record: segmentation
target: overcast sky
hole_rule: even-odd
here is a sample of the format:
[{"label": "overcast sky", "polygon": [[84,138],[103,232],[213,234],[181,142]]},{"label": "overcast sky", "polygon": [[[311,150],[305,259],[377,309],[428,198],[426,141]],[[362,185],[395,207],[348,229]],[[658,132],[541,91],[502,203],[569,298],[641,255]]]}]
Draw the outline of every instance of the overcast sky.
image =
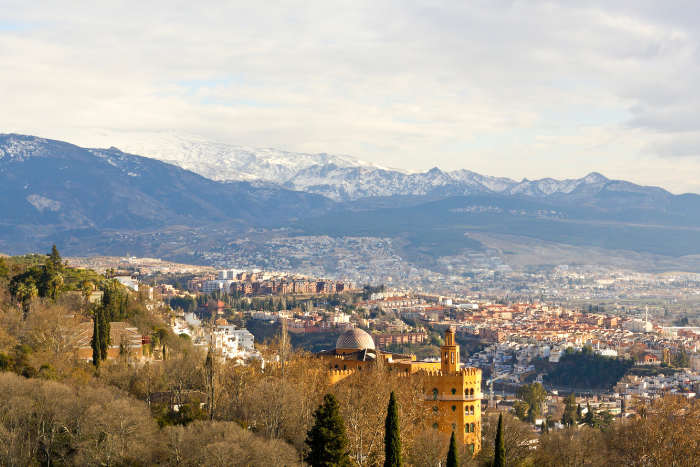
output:
[{"label": "overcast sky", "polygon": [[388,166],[417,170],[465,168],[486,174],[516,178],[577,178],[593,171],[639,183],[661,186],[674,192],[700,192],[700,1],[691,1],[470,1],[236,2],[150,1],[92,2],[3,0],[0,10],[0,132],[53,127],[98,128],[120,131],[182,130],[235,144],[303,152],[346,154]]}]

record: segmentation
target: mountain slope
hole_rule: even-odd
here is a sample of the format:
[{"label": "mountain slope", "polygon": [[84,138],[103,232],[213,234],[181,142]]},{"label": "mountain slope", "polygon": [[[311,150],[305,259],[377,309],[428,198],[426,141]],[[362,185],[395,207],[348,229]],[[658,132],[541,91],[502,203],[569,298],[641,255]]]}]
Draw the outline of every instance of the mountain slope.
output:
[{"label": "mountain slope", "polygon": [[[689,255],[700,255],[700,212],[696,209],[693,214],[638,208],[629,208],[616,211],[603,211],[595,207],[554,207],[549,204],[518,198],[495,195],[485,196],[471,195],[454,197],[405,207],[332,212],[291,224],[301,231],[300,235],[359,236],[393,237],[407,243],[416,254],[435,257],[454,254],[465,248],[474,248],[475,241],[468,236],[474,232],[485,232],[532,238],[573,246],[586,246],[678,257]],[[676,199],[672,199],[670,206],[677,206]]]},{"label": "mountain slope", "polygon": [[[62,134],[65,139],[85,147],[117,147],[123,151],[163,161],[192,171],[212,180],[229,181],[250,181],[259,186],[282,185],[290,189],[323,195],[340,202],[354,201],[365,197],[402,195],[444,197],[468,195],[498,195],[530,199],[563,206],[587,205],[606,210],[616,210],[634,207],[657,209],[683,209],[700,210],[700,205],[691,200],[684,206],[671,207],[678,200],[661,188],[640,186],[627,182],[609,179],[595,172],[579,179],[557,180],[549,178],[531,181],[526,179],[518,182],[508,178],[484,176],[467,170],[445,171],[435,168],[426,172],[415,172],[387,168],[351,157],[325,154],[301,154],[269,149],[247,148],[214,141],[200,136],[174,131],[129,133],[100,130],[67,130],[53,131]],[[31,130],[43,135],[51,135],[51,130]]]},{"label": "mountain slope", "polygon": [[260,149],[233,145],[213,140],[197,135],[174,131],[146,132],[119,132],[96,129],[63,129],[59,131],[28,129],[26,133],[49,137],[61,135],[60,139],[65,140],[83,147],[100,148],[116,147],[125,152],[163,161],[197,173],[209,179],[220,181],[247,181],[262,180],[282,184],[288,180],[301,170],[309,167],[333,165],[344,168],[353,168],[360,167],[370,170],[385,168],[369,162],[341,155],[293,153],[269,148]]},{"label": "mountain slope", "polygon": [[0,135],[0,215],[1,222],[0,235],[15,235],[20,231],[46,235],[60,230],[85,228],[96,229],[129,229],[152,228],[168,225],[196,225],[235,221],[245,224],[266,224],[326,211],[333,203],[325,197],[270,187],[258,188],[244,182],[222,184],[172,165],[151,159],[124,153],[116,149],[88,150],[66,143],[29,136],[13,135]]}]

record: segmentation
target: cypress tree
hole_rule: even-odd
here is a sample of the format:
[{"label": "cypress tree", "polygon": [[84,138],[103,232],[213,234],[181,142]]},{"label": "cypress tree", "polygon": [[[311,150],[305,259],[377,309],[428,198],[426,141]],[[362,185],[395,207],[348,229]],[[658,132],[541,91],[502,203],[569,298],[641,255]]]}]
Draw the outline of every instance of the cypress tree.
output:
[{"label": "cypress tree", "polygon": [[399,420],[397,400],[394,392],[392,391],[389,402],[385,424],[385,458],[384,467],[402,467],[401,444],[401,438],[399,426]]},{"label": "cypress tree", "polygon": [[453,430],[451,437],[450,442],[446,463],[446,467],[459,467],[458,455],[455,434]]},{"label": "cypress tree", "polygon": [[102,309],[104,310],[107,320],[111,321],[113,317],[112,309],[113,310],[115,306],[115,296],[114,291],[108,283],[105,287],[102,299]]},{"label": "cypress tree", "polygon": [[502,412],[499,416],[499,420],[495,442],[495,455],[493,465],[493,467],[505,467],[505,447],[504,443],[503,422],[503,417]]},{"label": "cypress tree", "polygon": [[100,354],[101,360],[107,360],[107,355],[108,349],[111,344],[110,333],[111,329],[110,323],[107,317],[105,312],[104,307],[99,307],[97,311],[98,317],[98,330],[100,350]]},{"label": "cypress tree", "polygon": [[312,427],[307,433],[306,443],[310,449],[306,460],[311,467],[349,467],[353,465],[348,453],[344,422],[340,415],[338,403],[333,394],[325,394],[324,401],[315,412],[314,417],[315,421]]},{"label": "cypress tree", "polygon": [[94,324],[93,331],[93,336],[91,342],[91,346],[93,351],[92,355],[93,359],[93,365],[97,368],[99,368],[101,359],[101,347],[100,343],[99,322],[99,314],[96,312],[93,320]]}]

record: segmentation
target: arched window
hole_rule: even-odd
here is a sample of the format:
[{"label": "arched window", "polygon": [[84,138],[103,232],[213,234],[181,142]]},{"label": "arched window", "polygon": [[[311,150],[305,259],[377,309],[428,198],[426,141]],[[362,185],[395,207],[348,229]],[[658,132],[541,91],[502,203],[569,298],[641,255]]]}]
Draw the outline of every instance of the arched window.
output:
[{"label": "arched window", "polygon": [[469,430],[470,428],[468,424],[466,424],[465,427],[465,432],[468,433],[469,433]]},{"label": "arched window", "polygon": [[470,425],[470,432],[474,433],[475,431],[475,425],[476,424],[472,423]]},{"label": "arched window", "polygon": [[475,444],[470,444],[469,449],[470,449],[470,453],[473,454],[475,450]]},{"label": "arched window", "polygon": [[474,415],[474,406],[470,406],[469,414],[472,415]]},{"label": "arched window", "polygon": [[453,431],[456,430],[456,424],[454,423],[452,423],[452,429]]},{"label": "arched window", "polygon": [[456,407],[457,409],[456,405],[453,405],[451,408],[453,412],[456,411]]},{"label": "arched window", "polygon": [[339,368],[337,364],[335,365],[335,369],[338,369]]},{"label": "arched window", "polygon": [[433,406],[433,412],[436,413],[438,412],[438,408],[437,406]]},{"label": "arched window", "polygon": [[438,398],[438,390],[439,389],[435,388],[432,390],[433,400],[437,400]]},{"label": "arched window", "polygon": [[456,394],[456,390],[454,387],[451,391],[451,394],[454,395]]},{"label": "arched window", "polygon": [[472,387],[470,390],[470,396],[474,396],[474,390]]},{"label": "arched window", "polygon": [[433,423],[432,428],[437,430],[439,427],[437,423]]},{"label": "arched window", "polygon": [[347,370],[347,365],[343,365],[343,370]]}]

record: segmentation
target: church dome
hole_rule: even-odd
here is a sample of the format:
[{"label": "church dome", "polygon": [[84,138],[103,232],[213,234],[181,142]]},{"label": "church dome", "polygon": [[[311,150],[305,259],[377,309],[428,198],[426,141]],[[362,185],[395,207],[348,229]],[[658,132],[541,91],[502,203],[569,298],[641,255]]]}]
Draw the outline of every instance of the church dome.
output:
[{"label": "church dome", "polygon": [[344,332],[338,339],[336,343],[336,349],[345,350],[354,350],[375,349],[375,345],[371,336],[366,332],[360,329],[353,329]]}]

